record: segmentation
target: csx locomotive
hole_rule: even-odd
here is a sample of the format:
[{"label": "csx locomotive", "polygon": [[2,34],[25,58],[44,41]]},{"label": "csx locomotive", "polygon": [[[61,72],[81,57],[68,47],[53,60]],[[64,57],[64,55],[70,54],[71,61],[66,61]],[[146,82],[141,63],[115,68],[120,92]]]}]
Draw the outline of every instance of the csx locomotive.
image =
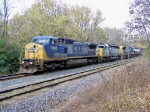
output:
[{"label": "csx locomotive", "polygon": [[140,50],[132,47],[119,46],[110,44],[98,44],[86,42],[78,42],[74,40],[70,39],[53,37],[54,36],[37,36],[33,37],[32,42],[25,46],[25,54],[20,65],[20,72],[23,73],[33,73],[37,71],[43,71],[49,69],[54,70],[52,69],[59,68],[64,68],[68,66],[79,64],[86,64],[97,63],[103,61],[107,61],[121,58],[132,57],[136,55],[140,55]]}]

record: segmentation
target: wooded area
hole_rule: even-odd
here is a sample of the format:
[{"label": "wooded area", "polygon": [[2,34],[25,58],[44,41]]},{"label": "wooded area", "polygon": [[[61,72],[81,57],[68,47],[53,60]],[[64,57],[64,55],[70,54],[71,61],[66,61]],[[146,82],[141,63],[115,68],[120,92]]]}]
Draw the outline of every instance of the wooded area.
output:
[{"label": "wooded area", "polygon": [[[25,8],[21,13],[17,13],[11,17],[11,11],[15,6],[12,0],[2,0],[0,8],[0,38],[5,41],[2,45],[6,42],[6,46],[1,46],[3,47],[12,46],[14,43],[16,46],[14,50],[20,52],[22,48],[23,50],[25,45],[31,42],[31,38],[37,35],[51,35],[51,36],[67,38],[74,39],[78,41],[83,41],[99,43],[108,43],[120,45],[137,46],[141,45],[142,42],[146,43],[146,40],[149,40],[149,20],[150,16],[149,13],[150,9],[149,7],[150,1],[140,0],[142,1],[136,0],[131,5],[130,9],[130,13],[133,18],[130,22],[126,22],[126,28],[119,28],[121,29],[107,27],[103,28],[102,29],[101,25],[104,20],[102,13],[99,9],[94,13],[89,7],[76,5],[72,6],[66,4],[61,1],[53,0],[38,0],[29,8]],[[3,60],[2,56],[0,55],[1,60]],[[136,34],[143,34],[141,35],[134,35]],[[131,32],[136,31],[134,34]],[[137,15],[138,17],[134,16]],[[8,52],[9,55],[9,51]]]},{"label": "wooded area", "polygon": [[[68,38],[74,39],[80,41],[98,42],[105,43],[124,44],[128,42],[134,37],[136,41],[141,41],[141,39],[137,39],[137,37],[143,37],[147,39],[149,39],[149,5],[148,7],[149,1],[142,0],[144,1],[135,0],[135,2],[131,4],[130,10],[130,14],[132,18],[131,22],[126,22],[126,29],[124,28],[120,29],[112,28],[105,27],[107,28],[102,28],[101,25],[104,20],[102,16],[102,12],[98,9],[95,13],[89,8],[85,6],[71,6],[56,0],[36,0],[36,1],[32,6],[32,7],[24,9],[21,14],[17,13],[10,18],[11,12],[11,10],[15,7],[12,0],[3,0],[1,4],[0,11],[0,32],[1,38],[5,39],[9,43],[15,43],[19,46],[17,47],[23,48],[23,46],[30,42],[32,37],[36,35],[52,35],[52,36]],[[134,36],[132,33],[134,30]],[[126,38],[131,37],[133,37],[129,39]]]},{"label": "wooded area", "polygon": [[101,24],[104,20],[102,16],[102,12],[99,10],[95,11],[97,12],[92,12],[91,9],[85,6],[71,6],[64,4],[66,3],[59,2],[55,0],[38,0],[33,4],[31,8],[27,9],[24,10],[22,14],[17,13],[11,18],[10,19],[11,12],[13,5],[11,0],[3,0],[3,4],[2,2],[3,7],[1,7],[1,20],[0,25],[1,23],[1,29],[0,31],[1,37],[6,39],[8,43],[16,43],[18,47],[23,48],[26,44],[30,42],[32,37],[36,35],[50,35],[58,37],[70,38],[73,39],[80,41],[98,42],[105,43],[117,43],[118,45],[123,43],[122,39],[124,38],[123,29],[109,28],[103,28],[102,29]]}]

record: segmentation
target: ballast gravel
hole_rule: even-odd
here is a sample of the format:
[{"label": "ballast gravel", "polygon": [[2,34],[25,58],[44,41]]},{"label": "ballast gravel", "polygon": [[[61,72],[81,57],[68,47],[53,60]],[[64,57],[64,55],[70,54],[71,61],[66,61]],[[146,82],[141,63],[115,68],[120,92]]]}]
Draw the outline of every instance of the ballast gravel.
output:
[{"label": "ballast gravel", "polygon": [[88,76],[84,78],[78,79],[75,81],[66,83],[59,86],[59,85],[47,91],[31,97],[29,97],[25,99],[18,101],[13,101],[8,105],[0,105],[0,112],[51,112],[59,102],[66,100],[68,99],[66,98],[72,99],[75,95],[75,94],[81,90],[91,86],[97,82],[99,82],[103,79],[101,77],[102,75],[106,77],[107,76],[109,75],[104,72],[102,73],[100,75],[100,73],[92,75],[93,76]]},{"label": "ballast gravel", "polygon": [[54,79],[54,78],[62,76],[66,76],[70,74],[71,73],[76,73],[80,72],[84,70],[89,70],[94,68],[101,67],[111,64],[115,62],[118,62],[116,61],[112,61],[114,62],[102,63],[94,65],[89,65],[76,68],[72,68],[64,70],[58,71],[52,71],[49,73],[48,73],[41,75],[35,75],[27,77],[16,79],[9,80],[3,81],[0,82],[0,90],[3,89],[8,88],[12,86],[16,86],[21,84],[30,83],[42,80],[49,79]]},{"label": "ballast gravel", "polygon": [[[44,92],[39,93],[41,94],[37,94],[34,96],[30,96],[24,99],[15,101],[13,100],[11,101],[10,99],[10,103],[7,105],[6,103],[4,106],[2,102],[0,102],[0,112],[52,112],[59,103],[66,100],[71,99],[75,97],[76,93],[88,87],[92,86],[98,82],[102,81],[102,76],[108,79],[110,75],[110,72],[104,71],[100,73],[98,73],[81,78],[76,80],[67,82],[63,84],[61,84],[50,89]],[[116,67],[118,68],[114,68],[113,70],[118,70],[122,67]]]}]

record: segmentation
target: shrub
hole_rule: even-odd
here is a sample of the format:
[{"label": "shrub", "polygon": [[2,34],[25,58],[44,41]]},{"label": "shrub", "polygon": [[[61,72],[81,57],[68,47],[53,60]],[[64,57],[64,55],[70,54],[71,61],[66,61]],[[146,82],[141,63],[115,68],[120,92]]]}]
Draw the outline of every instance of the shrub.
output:
[{"label": "shrub", "polygon": [[17,70],[19,66],[19,58],[18,60],[19,56],[19,51],[16,45],[14,44],[7,44],[6,41],[0,38],[0,74],[6,74],[11,73],[15,71],[17,71]]},{"label": "shrub", "polygon": [[146,59],[150,59],[150,45],[145,49],[144,56]]}]

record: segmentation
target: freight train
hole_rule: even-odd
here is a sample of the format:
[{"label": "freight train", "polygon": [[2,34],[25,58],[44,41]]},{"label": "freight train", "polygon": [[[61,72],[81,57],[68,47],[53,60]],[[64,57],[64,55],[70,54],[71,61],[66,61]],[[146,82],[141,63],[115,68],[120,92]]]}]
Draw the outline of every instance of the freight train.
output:
[{"label": "freight train", "polygon": [[32,42],[25,46],[25,54],[20,64],[20,72],[23,73],[33,73],[39,71],[44,71],[48,69],[54,70],[56,68],[66,68],[64,67],[80,64],[88,64],[97,63],[102,61],[106,61],[133,57],[138,56],[142,53],[141,52],[140,50],[136,48],[123,46],[119,46],[112,44],[101,44],[103,43],[98,44],[86,42],[77,42],[76,40],[63,38],[59,38],[51,36],[36,36],[32,38]]}]

